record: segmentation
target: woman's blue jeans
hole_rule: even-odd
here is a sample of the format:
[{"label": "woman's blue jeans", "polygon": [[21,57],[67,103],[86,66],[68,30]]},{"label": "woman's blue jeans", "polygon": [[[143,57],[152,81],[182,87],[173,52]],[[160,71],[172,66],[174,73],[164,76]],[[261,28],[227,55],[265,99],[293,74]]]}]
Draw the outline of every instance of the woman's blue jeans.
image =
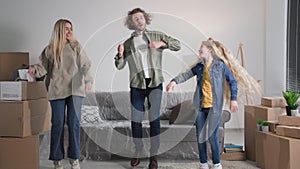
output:
[{"label": "woman's blue jeans", "polygon": [[[64,126],[66,121],[68,128],[69,138],[69,142],[68,146],[67,153],[68,158],[73,159],[79,159],[80,155],[80,123],[81,113],[82,97],[78,96],[70,96],[64,99],[50,100],[52,110],[52,114],[51,123],[52,123],[51,130],[50,154],[49,160],[57,161],[64,159],[65,154],[64,147]],[[66,111],[66,117],[65,114],[65,109]]]},{"label": "woman's blue jeans", "polygon": [[207,139],[208,139],[211,146],[212,156],[212,160],[214,164],[220,163],[220,148],[218,138],[218,133],[221,117],[221,112],[215,112],[214,113],[213,108],[203,108],[197,113],[196,122],[196,132],[197,137],[199,154],[200,162],[202,163],[206,163],[207,161]]},{"label": "woman's blue jeans", "polygon": [[[155,156],[158,152],[159,147],[160,143],[160,110],[162,94],[162,84],[161,84],[155,88],[151,88],[147,87],[146,89],[131,88],[130,92],[131,108],[132,112],[131,117],[131,125],[132,131],[133,141],[135,145],[135,149],[136,153],[142,152],[144,147],[143,141],[142,140],[143,136],[142,123],[143,117],[145,110],[145,105],[144,107],[145,100],[147,97],[148,109],[148,116],[150,123],[150,146],[151,144],[150,151],[150,156]],[[148,81],[147,84],[149,83]]]}]

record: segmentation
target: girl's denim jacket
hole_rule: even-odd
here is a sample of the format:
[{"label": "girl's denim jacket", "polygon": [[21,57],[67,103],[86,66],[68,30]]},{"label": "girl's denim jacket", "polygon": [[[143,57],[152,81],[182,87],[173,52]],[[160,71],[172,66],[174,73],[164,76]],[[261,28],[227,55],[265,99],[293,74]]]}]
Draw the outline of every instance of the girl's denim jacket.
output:
[{"label": "girl's denim jacket", "polygon": [[[238,89],[237,82],[231,72],[223,61],[214,59],[211,66],[210,70],[209,70],[211,86],[212,86],[213,106],[213,113],[221,113],[223,108],[224,97],[225,79],[229,83],[231,94],[230,100],[236,100],[237,98]],[[194,104],[196,112],[201,111],[202,99],[203,94],[202,93],[202,87],[204,68],[205,62],[201,61],[189,70],[179,75],[170,81],[174,81],[178,84],[186,81],[192,77],[196,75],[197,77],[197,85],[196,90],[194,94]]]}]

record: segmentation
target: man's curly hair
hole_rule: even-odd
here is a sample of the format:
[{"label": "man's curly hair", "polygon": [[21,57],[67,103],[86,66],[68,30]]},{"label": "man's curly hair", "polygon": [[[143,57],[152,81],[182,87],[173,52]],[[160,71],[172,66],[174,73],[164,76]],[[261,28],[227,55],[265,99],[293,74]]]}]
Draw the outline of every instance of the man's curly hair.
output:
[{"label": "man's curly hair", "polygon": [[125,21],[124,25],[130,30],[135,30],[135,27],[132,20],[132,15],[140,12],[141,14],[142,12],[146,21],[146,24],[149,25],[151,23],[152,17],[149,13],[147,13],[143,10],[140,8],[136,8],[130,11],[128,11],[128,14],[126,18],[125,17]]}]

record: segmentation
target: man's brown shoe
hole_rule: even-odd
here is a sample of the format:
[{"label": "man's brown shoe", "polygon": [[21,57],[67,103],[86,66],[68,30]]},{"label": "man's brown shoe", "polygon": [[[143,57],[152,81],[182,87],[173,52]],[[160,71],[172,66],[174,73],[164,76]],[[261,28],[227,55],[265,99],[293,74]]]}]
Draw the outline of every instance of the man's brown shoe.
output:
[{"label": "man's brown shoe", "polygon": [[149,168],[150,169],[158,169],[158,167],[157,156],[152,156],[154,157],[150,157]]},{"label": "man's brown shoe", "polygon": [[138,165],[139,165],[140,161],[140,158],[132,158],[131,161],[131,163],[130,163],[132,167],[134,167]]}]

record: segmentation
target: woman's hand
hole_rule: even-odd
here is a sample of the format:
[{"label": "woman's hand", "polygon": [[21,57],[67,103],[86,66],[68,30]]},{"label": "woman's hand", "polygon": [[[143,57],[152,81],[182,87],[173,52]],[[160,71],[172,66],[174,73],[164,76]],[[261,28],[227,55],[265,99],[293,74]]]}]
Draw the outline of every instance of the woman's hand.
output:
[{"label": "woman's hand", "polygon": [[28,74],[32,77],[34,77],[36,72],[35,73],[35,69],[32,67],[28,69]]},{"label": "woman's hand", "polygon": [[85,90],[86,92],[90,92],[92,88],[92,85],[88,84],[85,85]]}]

